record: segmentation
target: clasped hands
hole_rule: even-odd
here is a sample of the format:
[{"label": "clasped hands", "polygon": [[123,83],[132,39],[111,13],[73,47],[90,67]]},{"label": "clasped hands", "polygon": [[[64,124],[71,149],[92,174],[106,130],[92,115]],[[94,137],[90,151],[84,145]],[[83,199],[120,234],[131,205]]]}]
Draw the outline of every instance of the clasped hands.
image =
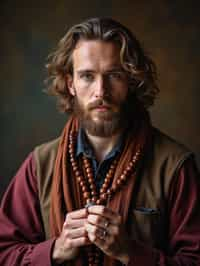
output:
[{"label": "clasped hands", "polygon": [[120,261],[125,264],[127,264],[129,260],[129,253],[130,245],[128,236],[126,232],[120,215],[114,212],[108,208],[104,206],[98,205],[94,205],[87,208],[78,210],[68,213],[64,222],[61,234],[56,240],[53,250],[52,259],[57,263],[62,263],[65,261],[70,260],[76,257],[78,252],[79,247],[94,244],[98,247],[107,255]]}]

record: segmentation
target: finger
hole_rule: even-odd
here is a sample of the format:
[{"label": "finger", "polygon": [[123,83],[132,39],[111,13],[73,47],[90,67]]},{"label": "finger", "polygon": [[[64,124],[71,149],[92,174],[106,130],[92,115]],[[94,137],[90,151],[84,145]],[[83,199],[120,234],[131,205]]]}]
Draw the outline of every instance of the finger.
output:
[{"label": "finger", "polygon": [[66,219],[63,226],[65,227],[63,228],[70,228],[70,229],[83,227],[85,223],[87,220],[86,218],[82,219]]},{"label": "finger", "polygon": [[87,232],[85,227],[80,227],[82,228],[74,229],[69,230],[69,229],[64,231],[64,234],[67,239],[73,239],[87,236]]},{"label": "finger", "polygon": [[118,224],[121,223],[121,216],[118,214],[114,212],[110,209],[104,206],[100,205],[93,205],[95,206],[90,206],[88,209],[88,213],[90,214],[94,214],[102,216],[108,219],[109,219],[110,222],[114,224]]},{"label": "finger", "polygon": [[103,228],[103,229],[107,229],[110,225],[112,221],[108,220],[109,219],[102,216],[93,214],[89,214],[87,218],[87,222],[91,223],[92,224],[97,225]]},{"label": "finger", "polygon": [[88,234],[88,238],[94,243],[96,243],[97,239],[103,240],[106,235],[108,234],[105,230],[100,227],[87,223],[85,226],[86,230]]},{"label": "finger", "polygon": [[68,240],[68,244],[69,248],[75,248],[91,244],[90,239],[89,241],[88,237],[79,237],[81,238],[77,238]]},{"label": "finger", "polygon": [[109,221],[106,219],[102,218],[102,216],[96,215],[88,215],[88,219],[86,225],[88,224],[96,226],[98,228],[99,228],[104,231],[106,230],[107,234],[115,236],[119,235],[120,229],[121,226],[117,224],[107,223]]},{"label": "finger", "polygon": [[94,226],[88,224],[87,227],[88,235],[88,239],[99,248],[104,252],[109,255],[109,251],[111,247],[113,242],[115,242],[114,237],[109,235],[107,232],[104,235],[105,230],[103,230],[99,228],[94,228]]},{"label": "finger", "polygon": [[85,207],[84,209],[82,209],[70,212],[66,215],[66,219],[75,219],[86,218],[87,216],[87,211]]}]

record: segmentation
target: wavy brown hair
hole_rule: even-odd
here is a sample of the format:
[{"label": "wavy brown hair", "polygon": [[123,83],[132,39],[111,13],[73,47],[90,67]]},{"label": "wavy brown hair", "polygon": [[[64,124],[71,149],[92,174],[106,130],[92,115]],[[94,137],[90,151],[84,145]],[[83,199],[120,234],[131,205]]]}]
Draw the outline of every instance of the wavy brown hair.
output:
[{"label": "wavy brown hair", "polygon": [[73,69],[72,54],[78,41],[81,40],[99,40],[117,43],[120,47],[120,58],[123,70],[127,72],[129,79],[129,88],[136,96],[136,97],[142,104],[146,108],[150,107],[153,103],[159,91],[157,84],[157,76],[155,64],[150,57],[145,54],[139,42],[130,30],[115,20],[108,18],[92,18],[74,26],[73,26],[59,42],[57,48],[48,58],[48,62],[46,66],[48,71],[47,87],[46,92],[57,97],[59,109],[63,112],[73,112],[73,96],[70,95],[66,82],[66,75],[69,74],[73,75]]}]

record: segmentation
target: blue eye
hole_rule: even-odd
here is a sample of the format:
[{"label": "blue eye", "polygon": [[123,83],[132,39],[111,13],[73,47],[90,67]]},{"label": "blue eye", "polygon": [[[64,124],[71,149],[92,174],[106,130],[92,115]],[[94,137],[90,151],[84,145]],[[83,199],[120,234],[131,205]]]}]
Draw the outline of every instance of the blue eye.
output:
[{"label": "blue eye", "polygon": [[112,72],[108,74],[109,78],[115,80],[122,80],[124,76],[123,74],[125,73],[122,72]]},{"label": "blue eye", "polygon": [[93,81],[94,78],[92,74],[90,73],[84,73],[80,75],[81,79],[82,79],[88,82]]}]

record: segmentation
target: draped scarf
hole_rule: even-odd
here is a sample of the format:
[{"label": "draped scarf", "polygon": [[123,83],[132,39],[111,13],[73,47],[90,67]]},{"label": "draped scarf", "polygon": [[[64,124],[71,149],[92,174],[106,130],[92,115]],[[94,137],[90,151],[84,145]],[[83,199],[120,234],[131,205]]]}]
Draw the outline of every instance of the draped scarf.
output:
[{"label": "draped scarf", "polygon": [[[62,133],[57,153],[54,170],[53,177],[51,194],[50,213],[50,231],[52,237],[58,237],[61,233],[66,214],[67,213],[84,207],[82,200],[80,187],[74,175],[70,164],[68,148],[69,142],[69,135],[71,131],[78,132],[79,126],[78,119],[72,116],[68,121]],[[151,136],[151,126],[148,113],[144,110],[137,113],[137,118],[129,127],[125,141],[124,147],[122,151],[117,165],[112,184],[113,185],[126,167],[139,148],[142,152],[142,156],[140,158],[141,161],[146,149],[150,142]],[[126,182],[116,194],[112,197],[107,206],[114,211],[118,213],[122,216],[122,222],[126,225],[128,219],[129,209],[134,191],[134,186],[137,174],[137,169],[131,175]],[[76,258],[67,263],[67,265],[77,266],[81,266],[85,265],[81,251]],[[119,263],[112,258],[105,255],[103,265],[106,266],[115,266]]]}]

